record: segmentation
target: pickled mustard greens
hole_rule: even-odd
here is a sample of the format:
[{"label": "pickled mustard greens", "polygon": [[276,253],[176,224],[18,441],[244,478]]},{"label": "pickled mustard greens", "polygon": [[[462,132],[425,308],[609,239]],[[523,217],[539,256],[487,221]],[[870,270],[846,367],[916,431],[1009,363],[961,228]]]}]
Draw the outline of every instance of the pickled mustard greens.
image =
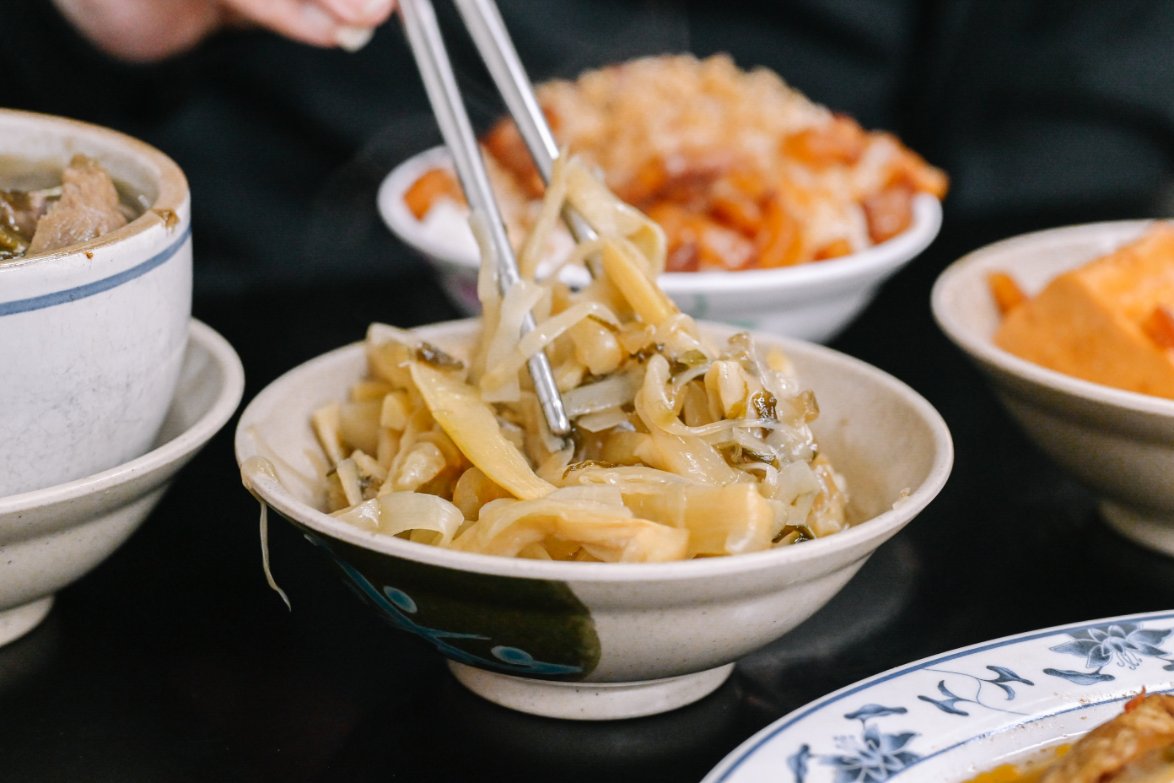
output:
[{"label": "pickled mustard greens", "polygon": [[[431,345],[412,332],[376,324],[367,335],[368,376],[353,386],[348,399],[327,405],[313,413],[312,424],[331,466],[326,482],[328,507],[335,516],[358,527],[457,550],[505,556],[581,561],[652,562],[760,551],[831,534],[845,527],[847,497],[842,480],[819,450],[809,425],[819,414],[815,396],[796,379],[784,354],[759,351],[748,334],[735,334],[722,344],[712,344],[655,284],[666,254],[663,233],[644,215],[618,200],[582,164],[564,156],[556,168],[543,211],[556,216],[567,201],[597,229],[599,240],[577,246],[565,263],[592,263],[598,274],[582,290],[570,290],[553,271],[542,281],[534,277],[543,237],[532,237],[520,252],[521,281],[500,297],[491,273],[495,266],[486,242],[479,289],[483,310],[478,336],[468,344]],[[549,434],[525,367],[529,357],[545,350],[575,431],[567,442]],[[525,313],[533,312],[537,327],[519,338]],[[539,220],[544,231],[553,231],[555,220]]]},{"label": "pickled mustard greens", "polygon": [[0,190],[0,263],[30,255],[41,254],[93,239],[126,224],[133,215],[133,210],[121,201],[118,191],[109,174],[94,160],[83,155],[75,155],[60,176],[61,185],[33,190]]},{"label": "pickled mustard greens", "polygon": [[23,256],[27,251],[36,229],[37,222],[54,202],[60,198],[61,190],[60,186],[29,191],[13,190],[0,190],[0,262]]}]

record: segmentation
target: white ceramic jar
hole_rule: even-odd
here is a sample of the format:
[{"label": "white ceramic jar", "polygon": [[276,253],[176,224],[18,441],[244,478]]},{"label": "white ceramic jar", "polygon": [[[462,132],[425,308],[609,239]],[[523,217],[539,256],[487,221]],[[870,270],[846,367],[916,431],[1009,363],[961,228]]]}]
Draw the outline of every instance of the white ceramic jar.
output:
[{"label": "white ceramic jar", "polygon": [[95,158],[125,190],[141,199],[145,211],[127,225],[89,242],[44,254],[0,264],[0,497],[55,485],[116,466],[147,451],[154,442],[174,393],[188,334],[191,302],[192,261],[189,190],[180,167],[157,149],[118,132],[62,118],[0,109],[0,183],[33,169],[62,169],[76,152]]}]

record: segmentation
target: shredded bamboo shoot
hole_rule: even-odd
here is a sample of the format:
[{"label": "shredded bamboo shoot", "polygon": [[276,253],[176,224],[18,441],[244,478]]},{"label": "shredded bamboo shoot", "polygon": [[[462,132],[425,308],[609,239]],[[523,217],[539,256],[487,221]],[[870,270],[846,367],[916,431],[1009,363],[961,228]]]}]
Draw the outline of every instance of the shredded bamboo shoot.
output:
[{"label": "shredded bamboo shoot", "polygon": [[[572,561],[655,562],[760,551],[834,533],[846,526],[848,495],[842,479],[819,450],[809,425],[819,412],[813,393],[802,385],[781,353],[759,356],[748,334],[733,335],[725,345],[712,345],[660,289],[655,277],[664,267],[664,239],[656,225],[609,192],[573,158],[558,165],[539,226],[547,233],[565,204],[573,204],[595,228],[600,239],[570,251],[567,263],[595,263],[600,275],[578,291],[552,278],[536,279],[535,264],[523,264],[522,280],[501,298],[486,264],[478,286],[484,309],[479,334],[458,345],[433,346],[409,331],[374,324],[368,332],[369,377],[358,382],[348,400],[323,406],[311,421],[331,467],[326,483],[329,508],[338,518],[365,529],[420,543],[491,555]],[[575,429],[566,443],[550,436],[526,371],[527,360],[541,350],[549,358]],[[536,327],[524,336],[519,329],[528,312]],[[527,258],[545,243],[539,236],[528,241]]]}]

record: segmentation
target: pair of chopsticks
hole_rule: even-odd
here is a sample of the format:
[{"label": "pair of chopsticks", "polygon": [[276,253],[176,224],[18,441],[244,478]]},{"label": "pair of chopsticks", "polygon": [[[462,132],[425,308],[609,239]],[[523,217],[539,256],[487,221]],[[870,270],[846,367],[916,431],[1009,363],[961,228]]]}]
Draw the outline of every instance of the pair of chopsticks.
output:
[{"label": "pair of chopsticks", "polygon": [[[518,265],[465,107],[460,95],[431,0],[398,0],[398,12],[444,140],[453,157],[455,169],[472,211],[484,216],[495,263],[497,288],[503,297],[519,279]],[[549,182],[559,150],[499,12],[493,0],[453,0],[460,15],[509,110],[544,181]],[[572,428],[553,376],[549,360],[544,351],[537,352],[527,363],[548,429],[556,436],[567,437]],[[567,224],[580,242],[596,236],[580,215],[573,213],[565,213]],[[536,328],[534,317],[527,312],[521,327],[522,335]]]}]

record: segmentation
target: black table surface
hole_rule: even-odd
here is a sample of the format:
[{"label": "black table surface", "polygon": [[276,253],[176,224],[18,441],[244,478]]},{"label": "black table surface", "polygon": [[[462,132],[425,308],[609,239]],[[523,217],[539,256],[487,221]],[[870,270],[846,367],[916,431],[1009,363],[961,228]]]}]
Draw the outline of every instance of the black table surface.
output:
[{"label": "black table surface", "polygon": [[[877,552],[843,592],[805,624],[740,662],[729,681],[701,702],[661,716],[614,722],[569,722],[538,718],[499,708],[465,691],[423,641],[388,628],[349,594],[324,561],[286,525],[273,525],[270,532],[273,574],[292,599],[291,613],[263,581],[257,505],[241,486],[231,447],[234,420],[185,468],[153,514],[123,547],[91,573],[59,593],[50,617],[31,633],[0,650],[0,779],[7,781],[431,781],[435,780],[696,781],[757,729],[827,692],[914,659],[1004,635],[1065,623],[1174,607],[1174,561],[1115,535],[1099,518],[1094,496],[1058,470],[1016,430],[979,375],[933,324],[928,302],[930,285],[945,262],[981,239],[974,234],[931,249],[885,286],[876,302],[832,345],[887,370],[925,395],[945,417],[955,439],[956,461],[950,481],[929,508]],[[233,343],[247,371],[246,401],[282,372],[328,349],[359,339],[373,319],[409,326],[456,316],[434,283],[423,271],[395,284],[196,298],[194,313]]]}]

